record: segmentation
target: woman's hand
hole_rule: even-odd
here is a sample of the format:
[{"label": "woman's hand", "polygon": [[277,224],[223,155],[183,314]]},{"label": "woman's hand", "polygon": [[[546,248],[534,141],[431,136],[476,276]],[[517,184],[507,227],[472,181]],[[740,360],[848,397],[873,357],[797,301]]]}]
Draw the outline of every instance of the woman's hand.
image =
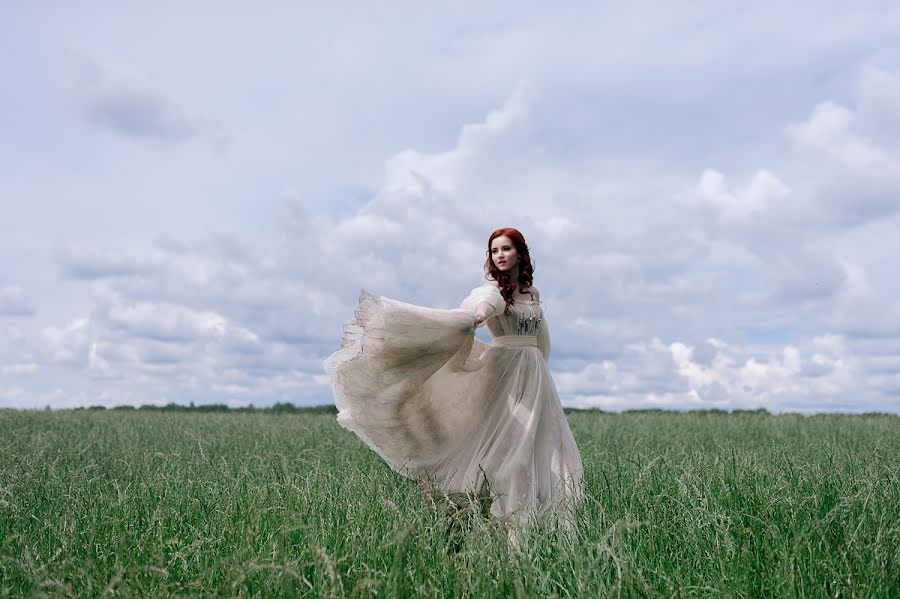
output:
[{"label": "woman's hand", "polygon": [[492,316],[495,310],[488,301],[482,301],[477,307],[474,314],[474,326],[476,327],[484,321]]}]

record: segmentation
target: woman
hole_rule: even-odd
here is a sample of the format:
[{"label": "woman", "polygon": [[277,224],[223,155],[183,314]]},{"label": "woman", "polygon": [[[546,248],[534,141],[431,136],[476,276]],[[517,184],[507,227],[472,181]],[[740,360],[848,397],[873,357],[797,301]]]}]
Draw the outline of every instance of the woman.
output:
[{"label": "woman", "polygon": [[[464,493],[492,497],[490,512],[496,518],[524,524],[548,510],[567,516],[562,522],[570,528],[574,502],[582,498],[583,464],[546,363],[550,353],[549,331],[537,290],[532,284],[533,265],[523,235],[515,228],[501,228],[490,234],[485,265],[487,283],[474,289],[457,309],[443,310],[421,307],[361,292],[355,320],[345,323],[341,347],[324,362],[337,402],[339,424],[355,433],[396,471],[448,493]],[[494,343],[490,346],[474,338],[475,329],[486,325]]]}]

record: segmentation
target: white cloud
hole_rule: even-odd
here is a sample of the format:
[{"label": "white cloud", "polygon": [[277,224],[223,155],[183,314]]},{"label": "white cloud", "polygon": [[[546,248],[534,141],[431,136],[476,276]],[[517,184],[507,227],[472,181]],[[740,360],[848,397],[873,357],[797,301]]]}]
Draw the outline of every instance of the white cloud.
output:
[{"label": "white cloud", "polygon": [[[229,236],[188,244],[166,240],[145,257],[115,256],[82,248],[68,248],[57,255],[66,275],[95,281],[95,306],[90,316],[44,330],[50,354],[56,362],[82,365],[94,380],[143,380],[172,394],[190,388],[227,396],[286,398],[304,392],[327,391],[320,374],[320,358],[333,349],[339,321],[349,317],[358,287],[425,305],[453,307],[461,290],[478,281],[465,273],[482,259],[478,239],[490,230],[472,230],[469,214],[478,213],[498,224],[511,204],[522,212],[517,224],[527,230],[539,264],[555,265],[540,277],[554,334],[560,391],[569,404],[609,407],[766,407],[773,410],[807,409],[812,401],[840,400],[865,373],[840,336],[830,332],[797,339],[805,345],[760,346],[725,342],[761,315],[776,327],[792,327],[785,309],[799,310],[828,327],[840,323],[827,315],[830,306],[853,300],[844,291],[850,266],[813,234],[799,238],[789,233],[792,187],[765,167],[757,170],[741,187],[728,185],[724,174],[707,168],[694,189],[674,194],[677,211],[665,211],[661,198],[638,206],[610,197],[595,210],[561,197],[553,212],[542,212],[543,200],[560,192],[543,174],[547,167],[529,131],[534,115],[526,95],[518,90],[481,124],[467,125],[452,149],[434,154],[406,150],[389,160],[383,187],[352,216],[299,229],[289,226],[281,243],[252,249],[249,242]],[[424,265],[448,264],[443,280],[419,281]],[[717,335],[704,343],[646,339],[660,329],[676,339]],[[731,298],[729,310],[710,310],[709,299],[719,293]],[[506,189],[497,175],[521,169],[521,179]],[[479,190],[499,190],[496,203],[479,203]],[[644,230],[624,235],[620,225],[641,222]],[[610,237],[592,243],[591,223]],[[577,296],[563,292],[574,279],[581,282]],[[744,251],[743,257],[731,251],[721,253],[727,242]],[[329,265],[324,278],[313,269],[312,265]],[[572,180],[590,180],[590,175],[575,171]],[[511,201],[518,190],[527,187],[532,191]],[[578,277],[587,266],[596,278]],[[739,263],[738,272],[718,271]],[[769,227],[777,234],[759,237]],[[850,284],[860,286],[858,273]]]},{"label": "white cloud", "polygon": [[746,218],[756,213],[764,212],[770,204],[783,201],[788,197],[790,190],[779,178],[766,170],[761,170],[755,174],[747,186],[743,189],[731,190],[726,187],[724,174],[711,169],[703,171],[695,189],[687,194],[680,194],[676,197],[685,201],[708,205],[723,220],[728,221]]},{"label": "white cloud", "polygon": [[136,276],[148,273],[153,267],[152,261],[140,260],[119,255],[111,255],[83,247],[59,247],[57,251],[57,261],[64,276],[79,279],[90,279],[111,277]]},{"label": "white cloud", "polygon": [[848,109],[826,100],[815,107],[808,121],[788,126],[787,131],[792,140],[803,149],[818,153],[850,169],[875,171],[884,170],[892,170],[891,160],[868,140],[854,133],[854,113]]},{"label": "white cloud", "polygon": [[135,69],[119,61],[81,57],[78,66],[78,78],[75,82],[80,108],[85,118],[93,124],[123,137],[143,141],[179,143],[195,138],[205,138],[221,149],[226,141],[226,137],[220,126],[214,122],[189,113],[172,102],[153,86]]},{"label": "white cloud", "polygon": [[563,217],[553,216],[546,220],[535,222],[535,225],[541,229],[546,237],[550,239],[558,239],[568,231],[574,230],[578,225],[567,218]]},{"label": "white cloud", "polygon": [[[735,347],[716,339],[705,340],[704,347],[675,342],[666,345],[658,339],[629,346],[619,363],[629,365],[626,371],[610,361],[587,365],[583,370],[555,375],[561,392],[573,396],[573,405],[617,410],[669,406],[719,408],[764,408],[774,411],[808,411],[816,405],[828,405],[851,410],[854,405],[865,399],[873,403],[863,404],[864,409],[891,409],[888,400],[877,400],[878,390],[874,388],[861,393],[857,386],[862,377],[860,360],[848,352],[844,338],[836,335],[825,335],[811,340],[802,347],[789,345],[781,347]],[[653,390],[645,390],[641,383],[658,379],[672,381],[670,389],[653,384]],[[695,355],[698,349],[704,349],[709,356],[699,360]]]},{"label": "white cloud", "polygon": [[0,316],[33,316],[35,313],[35,309],[31,303],[26,297],[24,291],[20,285],[8,285],[0,288]]},{"label": "white cloud", "polygon": [[17,363],[15,364],[0,365],[0,375],[28,375],[36,373],[40,367],[35,363]]},{"label": "white cloud", "polygon": [[86,364],[90,342],[89,320],[84,318],[75,318],[63,326],[48,326],[43,330],[43,334],[49,354],[50,359],[54,362],[66,363],[76,366],[82,366]]},{"label": "white cloud", "polygon": [[123,330],[133,336],[153,339],[178,341],[223,336],[228,327],[227,319],[214,312],[193,310],[185,306],[157,303],[138,303],[127,305],[113,305],[106,316],[112,328]]},{"label": "white cloud", "polygon": [[[859,113],[828,100],[817,105],[807,121],[788,125],[786,131],[797,152],[806,159],[807,181],[804,190],[803,213],[807,215],[808,223],[814,227],[822,223],[834,227],[860,226],[872,221],[888,217],[900,210],[900,158],[897,154],[899,147],[882,131],[875,131],[877,139],[861,131]],[[858,92],[865,97],[869,92],[864,91],[865,78],[857,86]],[[883,115],[877,115],[874,120],[883,119]]]}]

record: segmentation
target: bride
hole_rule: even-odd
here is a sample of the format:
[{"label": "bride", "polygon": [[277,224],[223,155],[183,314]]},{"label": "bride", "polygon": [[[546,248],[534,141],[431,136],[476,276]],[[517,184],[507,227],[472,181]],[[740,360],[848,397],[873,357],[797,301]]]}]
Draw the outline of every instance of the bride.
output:
[{"label": "bride", "polygon": [[[323,363],[332,385],[340,424],[356,434],[397,472],[447,493],[462,493],[489,498],[492,517],[525,525],[548,510],[563,516],[565,528],[571,528],[574,504],[583,497],[583,464],[546,363],[550,355],[550,336],[538,289],[533,286],[533,266],[524,237],[516,228],[501,228],[489,235],[485,265],[486,283],[472,290],[457,309],[444,310],[418,306],[361,291],[355,320],[345,322],[341,347]],[[475,329],[486,325],[493,342],[488,345],[475,338]]]}]

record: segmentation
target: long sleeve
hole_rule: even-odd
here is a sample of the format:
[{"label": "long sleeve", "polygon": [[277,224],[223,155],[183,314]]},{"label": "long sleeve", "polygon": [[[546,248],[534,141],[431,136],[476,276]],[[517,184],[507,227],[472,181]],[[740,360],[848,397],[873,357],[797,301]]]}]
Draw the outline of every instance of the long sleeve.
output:
[{"label": "long sleeve", "polygon": [[542,320],[538,329],[537,338],[537,344],[539,349],[543,355],[545,362],[549,362],[549,359],[551,347],[550,335],[546,316]]},{"label": "long sleeve", "polygon": [[487,302],[490,307],[485,319],[477,327],[483,326],[488,318],[504,310],[506,304],[498,288],[490,284],[486,284],[472,290],[468,296],[460,303],[460,308],[469,311],[473,316],[482,302]]}]

